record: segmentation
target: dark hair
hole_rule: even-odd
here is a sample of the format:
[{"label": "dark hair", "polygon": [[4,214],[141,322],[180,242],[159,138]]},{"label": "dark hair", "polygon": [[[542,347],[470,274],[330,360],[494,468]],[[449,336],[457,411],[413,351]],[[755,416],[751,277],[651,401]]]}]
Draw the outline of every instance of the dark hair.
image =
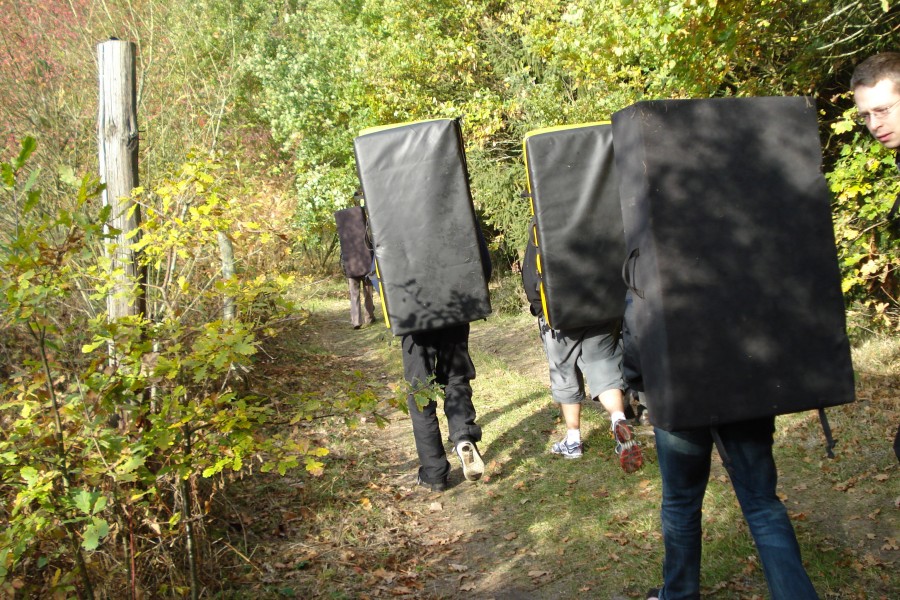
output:
[{"label": "dark hair", "polygon": [[884,52],[872,56],[861,62],[855,69],[851,78],[850,89],[854,90],[860,86],[872,87],[885,78],[892,81],[896,90],[900,93],[900,52]]}]

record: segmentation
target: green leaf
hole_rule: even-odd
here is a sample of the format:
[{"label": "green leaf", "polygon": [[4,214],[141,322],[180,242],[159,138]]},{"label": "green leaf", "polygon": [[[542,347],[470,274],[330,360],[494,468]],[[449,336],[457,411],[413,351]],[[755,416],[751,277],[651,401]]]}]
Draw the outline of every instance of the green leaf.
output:
[{"label": "green leaf", "polygon": [[256,353],[256,347],[252,343],[248,343],[245,341],[240,341],[234,345],[233,350],[234,353],[244,355],[252,355]]},{"label": "green leaf", "polygon": [[96,498],[96,494],[83,489],[82,489],[73,497],[73,501],[76,507],[83,513],[87,515],[91,514],[91,508]]},{"label": "green leaf", "polygon": [[15,173],[12,167],[9,163],[0,163],[0,178],[6,187],[13,188],[15,184]]},{"label": "green leaf", "polygon": [[82,547],[87,550],[95,550],[99,545],[101,539],[109,534],[109,525],[105,520],[95,517],[89,525],[88,524],[83,533],[83,538]]},{"label": "green leaf", "polygon": [[36,148],[36,139],[30,136],[26,136],[21,143],[22,148],[17,158],[15,159],[14,164],[16,170],[20,169],[25,163]]},{"label": "green leaf", "polygon": [[130,473],[134,471],[145,463],[145,457],[140,455],[134,455],[130,457],[123,463],[116,468],[116,473],[121,474]]},{"label": "green leaf", "polygon": [[39,472],[34,468],[29,466],[25,466],[20,469],[20,474],[26,481],[29,485],[33,485],[38,478]]},{"label": "green leaf", "polygon": [[79,186],[79,182],[75,175],[73,167],[66,165],[59,168],[59,177],[62,182],[72,187],[76,188]]},{"label": "green leaf", "polygon": [[100,339],[89,344],[83,345],[81,349],[82,353],[87,354],[92,352],[102,345],[106,344],[107,340]]},{"label": "green leaf", "polygon": [[40,199],[41,195],[41,190],[33,190],[27,192],[26,196],[26,200],[24,204],[23,208],[25,212],[30,212],[38,203]]},{"label": "green leaf", "polygon": [[107,506],[108,502],[107,497],[102,495],[98,495],[95,502],[92,510],[92,514],[96,514],[100,512]]},{"label": "green leaf", "polygon": [[233,460],[229,458],[222,458],[213,465],[203,470],[202,475],[205,478],[211,477],[211,476],[221,472],[224,467]]},{"label": "green leaf", "polygon": [[40,167],[31,172],[27,180],[22,189],[23,192],[27,192],[32,189],[38,178],[40,173]]}]

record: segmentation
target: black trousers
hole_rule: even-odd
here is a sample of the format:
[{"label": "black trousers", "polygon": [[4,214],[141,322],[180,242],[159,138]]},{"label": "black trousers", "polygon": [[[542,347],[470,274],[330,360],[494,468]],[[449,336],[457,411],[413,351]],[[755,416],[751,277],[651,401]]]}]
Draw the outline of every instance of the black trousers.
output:
[{"label": "black trousers", "polygon": [[[405,378],[414,390],[424,388],[432,377],[435,385],[440,386],[444,393],[444,410],[448,423],[450,440],[455,446],[460,440],[481,441],[481,428],[475,423],[476,413],[472,400],[471,380],[475,378],[476,372],[468,351],[469,324],[465,323],[438,330],[408,334],[402,337],[402,354]],[[419,407],[414,393],[410,393],[407,399],[419,462],[419,478],[430,483],[437,483],[448,475],[450,467],[446,454],[437,416],[437,401],[431,400],[423,407]]]}]

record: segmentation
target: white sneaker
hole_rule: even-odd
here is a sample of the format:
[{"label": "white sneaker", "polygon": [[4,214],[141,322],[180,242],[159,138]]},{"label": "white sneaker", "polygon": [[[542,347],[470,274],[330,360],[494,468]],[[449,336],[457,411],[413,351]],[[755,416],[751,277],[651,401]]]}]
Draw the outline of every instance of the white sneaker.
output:
[{"label": "white sneaker", "polygon": [[573,459],[582,457],[583,453],[583,445],[580,443],[569,443],[566,438],[562,440],[554,443],[551,448],[551,453],[559,455],[567,459]]},{"label": "white sneaker", "polygon": [[460,459],[465,479],[472,481],[478,480],[482,475],[484,471],[484,464],[479,452],[474,442],[467,440],[463,440],[457,444],[455,450]]}]

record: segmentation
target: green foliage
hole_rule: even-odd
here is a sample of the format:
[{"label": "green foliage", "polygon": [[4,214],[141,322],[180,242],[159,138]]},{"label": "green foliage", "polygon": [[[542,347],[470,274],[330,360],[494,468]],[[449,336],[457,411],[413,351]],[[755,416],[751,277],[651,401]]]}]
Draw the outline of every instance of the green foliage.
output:
[{"label": "green foliage", "polygon": [[478,208],[483,216],[482,222],[484,226],[497,232],[492,242],[502,253],[517,256],[520,250],[524,249],[527,239],[527,228],[530,221],[530,203],[521,194],[525,187],[523,178],[524,168],[501,159],[491,157],[483,151],[474,150],[468,158],[473,196],[478,199]]},{"label": "green foliage", "polygon": [[[277,413],[269,400],[247,389],[260,345],[299,310],[284,299],[294,278],[264,267],[266,258],[286,252],[286,237],[261,219],[267,212],[266,200],[235,202],[233,195],[253,195],[221,160],[192,155],[173,176],[151,190],[134,190],[147,220],[128,236],[150,276],[146,291],[148,314],[108,321],[101,308],[116,274],[106,272],[100,259],[108,210],[99,207],[100,184],[90,177],[72,181],[75,210],[45,211],[26,164],[36,145],[29,137],[14,160],[0,164],[3,192],[14,212],[13,227],[0,229],[0,318],[5,359],[0,387],[0,491],[5,501],[0,513],[7,526],[0,534],[0,589],[11,591],[13,583],[36,594],[88,591],[91,581],[80,552],[116,552],[122,538],[146,540],[124,564],[134,560],[139,574],[166,545],[184,545],[185,516],[201,498],[183,496],[181,482],[218,479],[253,468],[282,474],[300,468],[312,476],[322,475],[328,450],[313,440],[295,433],[273,434],[276,423],[340,414],[349,426],[376,407],[378,398],[361,383],[332,404],[301,398],[289,414]],[[222,235],[237,245],[234,276],[222,277]],[[224,297],[236,304],[235,318],[221,316]]]},{"label": "green foliage", "polygon": [[496,286],[491,288],[491,304],[494,313],[498,315],[518,315],[524,313],[529,314],[528,302],[523,287],[521,275],[518,269],[499,275],[496,282]]},{"label": "green foliage", "polygon": [[[843,279],[843,290],[849,306],[849,323],[854,327],[900,330],[900,237],[896,223],[892,224],[886,220],[886,215],[900,191],[900,181],[896,173],[894,153],[883,148],[865,131],[856,131],[850,142],[843,145],[838,159],[828,177],[835,199],[835,233]],[[848,111],[834,126],[836,133],[844,133],[853,127],[851,119],[852,111]]]},{"label": "green foliage", "polygon": [[845,58],[832,59],[830,52],[849,53],[854,44],[882,38],[896,22],[896,15],[880,7],[812,0],[792,2],[730,2],[681,0],[664,4],[614,0],[560,2],[471,0],[465,3],[433,1],[420,5],[402,0],[375,3],[317,1],[280,6],[274,33],[256,44],[248,64],[259,85],[257,114],[271,125],[274,138],[294,154],[298,202],[295,222],[301,238],[297,248],[322,265],[328,258],[314,255],[332,242],[331,212],[348,205],[356,182],[351,140],[363,127],[438,117],[462,117],[475,201],[486,225],[497,233],[491,245],[513,255],[524,247],[527,216],[517,192],[525,186],[520,144],[526,132],[541,127],[606,120],[615,111],[641,99],[810,93],[825,85],[834,85],[835,68],[849,68]]}]

